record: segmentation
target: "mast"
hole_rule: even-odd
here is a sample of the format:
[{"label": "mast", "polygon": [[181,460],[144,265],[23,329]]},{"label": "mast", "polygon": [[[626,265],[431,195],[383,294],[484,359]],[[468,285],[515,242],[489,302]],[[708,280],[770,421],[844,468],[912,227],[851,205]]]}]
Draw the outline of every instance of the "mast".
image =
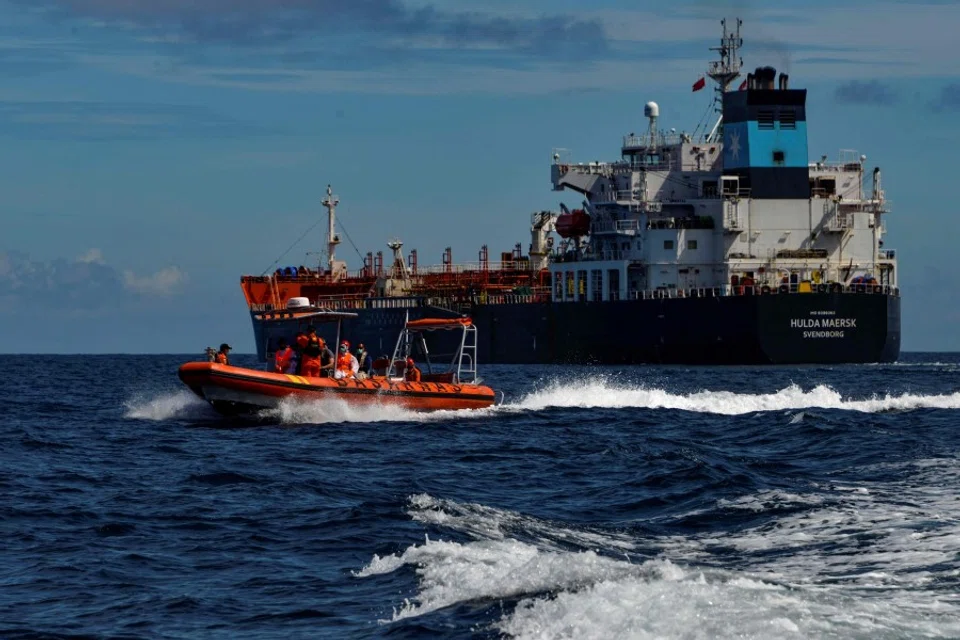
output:
[{"label": "mast", "polygon": [[333,194],[331,185],[327,185],[326,198],[322,201],[322,205],[328,210],[328,227],[327,240],[328,266],[331,279],[338,280],[341,275],[335,257],[336,246],[340,243],[340,237],[335,233],[336,207],[339,203],[339,198]]},{"label": "mast", "polygon": [[729,90],[730,85],[739,77],[743,62],[738,53],[743,44],[740,34],[741,19],[737,18],[735,30],[728,30],[725,18],[721,20],[723,31],[720,46],[709,49],[718,52],[720,59],[710,63],[706,74],[717,83],[714,101],[718,105],[716,110],[721,113],[707,137],[707,141],[716,141],[722,138],[722,94]]}]

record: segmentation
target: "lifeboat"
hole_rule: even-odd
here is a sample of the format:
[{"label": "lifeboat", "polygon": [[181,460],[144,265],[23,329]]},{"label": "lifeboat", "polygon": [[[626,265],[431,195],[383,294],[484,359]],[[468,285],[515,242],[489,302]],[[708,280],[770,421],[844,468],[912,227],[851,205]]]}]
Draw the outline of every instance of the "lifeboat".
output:
[{"label": "lifeboat", "polygon": [[[498,394],[482,384],[476,373],[476,329],[470,318],[408,320],[398,339],[392,357],[379,359],[374,364],[374,374],[368,377],[314,377],[257,370],[211,362],[192,362],[181,365],[178,372],[180,380],[197,395],[210,403],[215,410],[224,415],[254,413],[277,406],[285,398],[294,398],[305,401],[335,399],[358,405],[390,405],[416,411],[479,409],[494,405]],[[426,341],[429,333],[451,331],[460,332],[459,348],[447,370],[439,370],[429,359]],[[312,324],[327,321],[337,321],[338,344],[341,320],[358,314],[338,312],[318,312],[307,316]],[[407,357],[415,357],[422,372],[420,382],[409,382],[404,377]]]},{"label": "lifeboat", "polygon": [[555,223],[555,227],[558,234],[563,238],[572,238],[585,236],[589,233],[590,227],[591,217],[584,209],[575,209],[571,211],[566,211],[559,216]]}]

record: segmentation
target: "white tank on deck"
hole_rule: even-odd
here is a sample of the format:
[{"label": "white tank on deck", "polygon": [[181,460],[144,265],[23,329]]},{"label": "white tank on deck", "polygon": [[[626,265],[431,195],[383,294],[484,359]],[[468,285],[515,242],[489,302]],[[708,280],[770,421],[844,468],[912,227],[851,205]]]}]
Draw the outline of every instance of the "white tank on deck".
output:
[{"label": "white tank on deck", "polygon": [[296,309],[305,308],[310,306],[309,299],[306,297],[293,297],[288,300],[286,305],[287,309]]}]

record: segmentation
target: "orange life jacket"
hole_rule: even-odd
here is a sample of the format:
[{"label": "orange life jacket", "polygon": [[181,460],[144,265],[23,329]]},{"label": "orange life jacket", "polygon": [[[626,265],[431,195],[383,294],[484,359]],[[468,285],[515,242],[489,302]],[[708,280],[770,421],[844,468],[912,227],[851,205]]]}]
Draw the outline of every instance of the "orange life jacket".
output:
[{"label": "orange life jacket", "polygon": [[337,370],[342,372],[346,374],[352,374],[353,370],[352,365],[352,358],[350,354],[345,354],[338,357],[336,366]]},{"label": "orange life jacket", "polygon": [[217,352],[216,357],[216,363],[225,365],[229,365],[228,359],[226,354],[222,352]]},{"label": "orange life jacket", "polygon": [[307,343],[303,349],[303,353],[309,356],[318,357],[321,355],[322,347],[322,342],[320,338],[314,334],[307,336]]},{"label": "orange life jacket", "polygon": [[289,346],[276,352],[275,357],[275,372],[280,373],[285,373],[290,363],[293,351]]},{"label": "orange life jacket", "polygon": [[408,365],[405,370],[405,377],[406,381],[413,382],[421,382],[421,371],[414,365]]}]

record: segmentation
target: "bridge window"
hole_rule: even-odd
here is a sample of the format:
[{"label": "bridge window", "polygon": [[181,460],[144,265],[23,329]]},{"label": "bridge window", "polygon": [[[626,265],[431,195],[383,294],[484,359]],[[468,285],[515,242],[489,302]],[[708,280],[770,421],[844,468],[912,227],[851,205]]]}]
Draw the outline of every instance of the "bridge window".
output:
[{"label": "bridge window", "polygon": [[785,159],[785,153],[782,151],[776,150],[778,151],[773,151],[773,162],[778,164],[782,164]]},{"label": "bridge window", "polygon": [[696,240],[688,240],[687,245],[687,249],[690,250],[696,250],[698,247],[698,241]]},{"label": "bridge window", "polygon": [[674,247],[674,241],[672,240],[665,240],[663,244],[664,249],[667,250],[672,250]]}]

